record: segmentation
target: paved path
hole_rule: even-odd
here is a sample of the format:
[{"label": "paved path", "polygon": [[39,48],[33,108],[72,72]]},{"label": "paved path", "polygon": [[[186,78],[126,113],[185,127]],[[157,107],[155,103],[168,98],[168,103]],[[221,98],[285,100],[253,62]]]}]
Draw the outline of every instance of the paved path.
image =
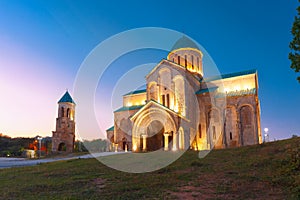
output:
[{"label": "paved path", "polygon": [[79,159],[84,159],[96,157],[112,155],[123,153],[125,152],[100,152],[102,153],[97,153],[89,154],[78,156],[69,157],[57,158],[52,158],[38,159],[34,159],[16,158],[6,158],[0,157],[0,169],[3,168],[19,167],[26,166],[31,166],[36,165],[41,163],[45,163],[59,161],[64,160]]}]

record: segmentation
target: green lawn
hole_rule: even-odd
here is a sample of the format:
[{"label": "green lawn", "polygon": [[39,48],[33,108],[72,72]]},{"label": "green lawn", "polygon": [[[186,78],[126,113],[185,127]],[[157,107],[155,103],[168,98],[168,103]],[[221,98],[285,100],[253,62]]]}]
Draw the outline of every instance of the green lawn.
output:
[{"label": "green lawn", "polygon": [[[0,169],[0,199],[300,199],[300,137],[296,138],[259,145],[223,150],[215,150],[203,159],[198,159],[198,152],[188,151],[179,159],[169,166],[155,172],[140,174],[133,174],[121,172],[111,169],[102,164],[95,159],[81,159],[43,164],[31,167],[24,167],[8,169]],[[122,157],[127,155],[117,155]]]}]

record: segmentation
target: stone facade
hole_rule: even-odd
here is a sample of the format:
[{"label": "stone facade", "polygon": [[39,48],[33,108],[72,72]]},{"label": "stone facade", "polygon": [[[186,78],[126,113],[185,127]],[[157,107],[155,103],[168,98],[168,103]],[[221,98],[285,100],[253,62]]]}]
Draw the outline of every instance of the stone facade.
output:
[{"label": "stone facade", "polygon": [[75,104],[73,100],[68,92],[66,92],[63,97],[59,100],[58,105],[58,116],[56,119],[56,129],[57,130],[53,131],[52,138],[52,152],[64,152],[62,151],[69,152],[67,153],[73,152],[75,139]]},{"label": "stone facade", "polygon": [[186,38],[182,38],[175,47],[169,54],[167,58],[162,60],[146,77],[147,86],[145,90],[140,90],[131,92],[123,96],[123,107],[114,112],[114,126],[107,130],[107,138],[120,150],[128,149],[134,151],[153,151],[161,149],[166,150],[181,150],[189,148],[200,150],[234,147],[261,143],[262,139],[260,127],[260,109],[258,95],[258,79],[256,70],[252,70],[213,77],[204,78],[203,73],[202,59],[203,55],[201,51],[190,42],[186,42]]}]

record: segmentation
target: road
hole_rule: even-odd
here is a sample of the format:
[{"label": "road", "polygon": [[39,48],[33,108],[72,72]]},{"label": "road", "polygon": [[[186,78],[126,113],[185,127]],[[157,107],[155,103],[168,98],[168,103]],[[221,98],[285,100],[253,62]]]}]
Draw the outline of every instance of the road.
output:
[{"label": "road", "polygon": [[55,158],[36,159],[15,158],[12,158],[0,157],[0,169],[3,168],[19,167],[26,166],[31,166],[36,165],[42,163],[46,163],[64,160],[79,159],[84,159],[97,157],[104,156],[119,154],[125,152],[100,152],[102,153],[97,153],[89,154],[78,156],[69,157]]}]

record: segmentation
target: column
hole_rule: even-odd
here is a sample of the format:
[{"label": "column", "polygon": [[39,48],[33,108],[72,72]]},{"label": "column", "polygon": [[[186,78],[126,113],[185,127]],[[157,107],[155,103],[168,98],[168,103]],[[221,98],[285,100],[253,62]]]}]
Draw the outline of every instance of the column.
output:
[{"label": "column", "polygon": [[119,144],[115,143],[115,152],[118,152],[118,145]]},{"label": "column", "polygon": [[169,140],[168,142],[169,133],[164,133],[164,145],[165,143],[164,150],[167,151],[168,151],[168,146]]},{"label": "column", "polygon": [[141,135],[143,140],[143,149],[142,147],[143,151],[145,151],[147,150],[146,143],[147,135],[143,134],[145,135]]},{"label": "column", "polygon": [[177,134],[175,133],[173,133],[173,146],[172,150],[175,151],[177,150]]}]

